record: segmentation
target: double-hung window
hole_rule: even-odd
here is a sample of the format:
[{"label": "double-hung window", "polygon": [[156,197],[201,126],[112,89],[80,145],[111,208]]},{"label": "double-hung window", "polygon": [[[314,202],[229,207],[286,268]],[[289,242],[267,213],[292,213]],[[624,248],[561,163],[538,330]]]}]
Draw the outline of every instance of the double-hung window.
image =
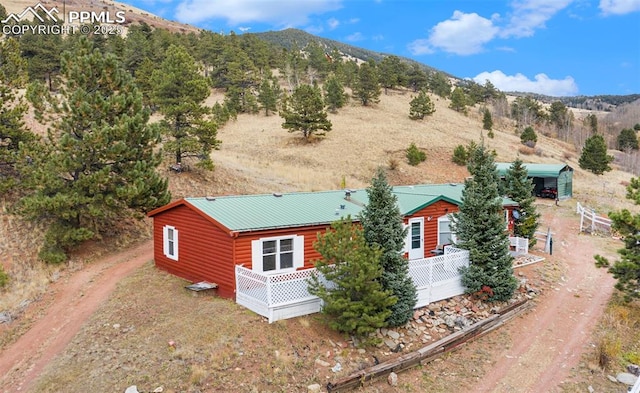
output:
[{"label": "double-hung window", "polygon": [[456,239],[455,233],[451,229],[451,215],[446,215],[438,218],[438,245],[442,246],[445,245],[449,245],[455,243]]},{"label": "double-hung window", "polygon": [[304,245],[302,236],[289,236],[285,237],[264,238],[252,241],[252,258],[253,270],[268,273],[276,273],[291,270],[295,268],[303,266],[303,249]]},{"label": "double-hung window", "polygon": [[164,254],[168,259],[178,260],[178,231],[175,227],[167,225],[163,227],[163,248]]}]

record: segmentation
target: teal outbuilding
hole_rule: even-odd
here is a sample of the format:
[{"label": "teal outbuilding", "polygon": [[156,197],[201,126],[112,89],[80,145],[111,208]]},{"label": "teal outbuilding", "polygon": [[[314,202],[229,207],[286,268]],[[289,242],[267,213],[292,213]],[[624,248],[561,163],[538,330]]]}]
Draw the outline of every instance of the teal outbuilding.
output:
[{"label": "teal outbuilding", "polygon": [[[566,164],[547,164],[523,163],[528,172],[528,177],[531,178],[534,184],[534,195],[541,197],[556,197],[561,200],[571,198],[573,194],[572,186],[573,184],[573,168]],[[504,177],[508,169],[513,163],[496,163],[499,176]]]}]

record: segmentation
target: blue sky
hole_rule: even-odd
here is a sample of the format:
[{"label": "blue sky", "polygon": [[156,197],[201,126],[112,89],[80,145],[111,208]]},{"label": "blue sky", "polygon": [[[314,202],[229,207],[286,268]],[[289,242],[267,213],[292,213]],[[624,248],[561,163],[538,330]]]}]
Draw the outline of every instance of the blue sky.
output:
[{"label": "blue sky", "polygon": [[482,84],[488,79],[502,91],[527,91],[556,96],[640,93],[640,0],[516,0],[508,1],[486,0],[290,0],[125,0],[124,2],[168,19],[187,23],[216,32],[260,32],[295,27],[316,35],[372,50],[411,58],[461,78],[471,78]]}]

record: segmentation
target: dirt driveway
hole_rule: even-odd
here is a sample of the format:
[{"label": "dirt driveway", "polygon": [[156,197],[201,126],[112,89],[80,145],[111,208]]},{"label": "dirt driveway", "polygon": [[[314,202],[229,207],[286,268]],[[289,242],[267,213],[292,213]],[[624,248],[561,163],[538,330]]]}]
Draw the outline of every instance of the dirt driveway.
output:
[{"label": "dirt driveway", "polygon": [[53,297],[49,307],[41,318],[19,339],[0,353],[0,391],[7,393],[29,391],[30,385],[49,362],[62,352],[84,323],[110,295],[120,280],[153,258],[153,245],[150,240],[139,245],[122,251],[88,265],[81,270],[53,284],[49,291],[49,296]]},{"label": "dirt driveway", "polygon": [[[594,267],[593,254],[602,253],[589,235],[578,235],[575,220],[566,220],[568,207],[562,207],[565,219],[551,206],[542,209],[544,223],[555,231],[554,258],[562,268],[562,278],[542,295],[535,309],[524,316],[516,319],[494,334],[507,335],[513,345],[491,347],[481,340],[466,345],[469,351],[482,351],[489,354],[490,364],[486,364],[480,376],[455,375],[456,382],[468,387],[469,392],[554,392],[567,377],[572,367],[576,365],[589,342],[593,329],[601,315],[612,292],[613,280],[605,271]],[[50,291],[52,298],[47,310],[20,339],[0,353],[0,391],[7,393],[30,391],[31,385],[49,362],[62,352],[92,313],[109,297],[119,280],[134,271],[152,258],[152,243],[146,242],[97,261],[53,285]],[[407,372],[438,373],[437,366],[429,372],[431,366]],[[465,349],[453,354],[464,361]],[[440,367],[447,369],[447,360]],[[380,388],[386,392],[390,386]],[[404,380],[412,379],[407,375]]]}]

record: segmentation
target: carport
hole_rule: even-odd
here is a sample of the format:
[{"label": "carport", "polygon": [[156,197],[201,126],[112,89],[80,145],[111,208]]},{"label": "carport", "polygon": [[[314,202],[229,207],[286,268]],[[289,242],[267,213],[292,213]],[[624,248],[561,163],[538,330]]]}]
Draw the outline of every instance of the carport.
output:
[{"label": "carport", "polygon": [[[567,199],[572,197],[573,168],[566,164],[547,164],[524,163],[523,166],[527,169],[529,178],[531,178],[534,184],[534,194],[538,196],[550,197],[552,193],[557,194],[558,200]],[[497,163],[497,169],[500,177],[504,178],[507,171],[513,163]]]}]

